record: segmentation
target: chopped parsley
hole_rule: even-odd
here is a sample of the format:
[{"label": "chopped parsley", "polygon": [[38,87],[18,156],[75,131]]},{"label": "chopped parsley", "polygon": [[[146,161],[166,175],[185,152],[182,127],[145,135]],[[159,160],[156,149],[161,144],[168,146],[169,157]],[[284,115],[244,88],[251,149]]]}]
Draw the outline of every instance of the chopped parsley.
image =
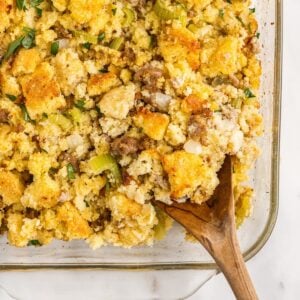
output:
[{"label": "chopped parsley", "polygon": [[224,9],[220,9],[219,12],[219,17],[223,18],[224,16]]},{"label": "chopped parsley", "polygon": [[51,46],[50,50],[51,54],[55,56],[58,52],[59,48],[59,43],[60,42],[56,41],[52,43]]},{"label": "chopped parsley", "polygon": [[105,33],[103,32],[99,34],[98,37],[98,42],[100,42],[104,40],[105,38]]},{"label": "chopped parsley", "polygon": [[74,103],[74,106],[81,110],[82,111],[83,111],[85,107],[84,108],[85,104],[85,99],[80,99]]},{"label": "chopped parsley", "polygon": [[18,105],[20,106],[22,112],[23,118],[26,122],[30,122],[34,123],[34,120],[32,119],[31,118],[25,105],[26,104],[21,103],[23,104]]},{"label": "chopped parsley", "polygon": [[83,43],[82,46],[84,48],[89,50],[91,47],[91,43],[89,42],[85,42],[87,43]]},{"label": "chopped parsley", "polygon": [[30,240],[27,245],[28,246],[41,246],[41,242],[40,244],[39,240]]},{"label": "chopped parsley", "polygon": [[16,96],[9,94],[5,94],[5,95],[10,101],[14,102],[17,98]]},{"label": "chopped parsley", "polygon": [[75,179],[75,169],[74,167],[70,162],[67,166],[67,173],[68,179]]},{"label": "chopped parsley", "polygon": [[253,95],[253,92],[248,88],[247,87],[244,91],[245,96],[248,98],[252,98],[256,97],[254,93]]},{"label": "chopped parsley", "polygon": [[26,0],[17,0],[16,3],[18,9],[21,10],[26,10],[25,1]]}]

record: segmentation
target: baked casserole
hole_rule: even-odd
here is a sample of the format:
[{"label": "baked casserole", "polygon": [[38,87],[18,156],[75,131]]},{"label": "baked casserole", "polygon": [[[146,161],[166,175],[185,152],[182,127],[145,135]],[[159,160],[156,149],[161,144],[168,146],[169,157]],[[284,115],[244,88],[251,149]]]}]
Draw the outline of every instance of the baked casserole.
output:
[{"label": "baked casserole", "polygon": [[10,244],[18,247],[46,245],[54,239],[66,240],[83,239],[94,249],[108,244],[125,247],[152,245],[155,240],[163,238],[171,225],[171,220],[151,204],[151,198],[167,203],[189,201],[200,204],[209,198],[218,184],[217,174],[227,153],[234,158],[234,192],[236,203],[236,221],[239,226],[251,211],[252,188],[246,185],[248,172],[260,152],[255,139],[262,134],[262,117],[259,112],[260,103],[257,97],[261,72],[260,62],[257,57],[259,34],[254,10],[249,0],[158,0],[154,1],[138,0],[0,0],[0,211],[1,233],[6,234]]}]

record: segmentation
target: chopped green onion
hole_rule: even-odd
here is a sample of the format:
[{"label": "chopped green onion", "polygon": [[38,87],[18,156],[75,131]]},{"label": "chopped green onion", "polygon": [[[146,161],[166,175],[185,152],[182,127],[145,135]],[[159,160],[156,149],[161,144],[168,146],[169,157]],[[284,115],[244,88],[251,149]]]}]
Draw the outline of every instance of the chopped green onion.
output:
[{"label": "chopped green onion", "polygon": [[27,245],[28,246],[41,246],[41,242],[40,244],[39,240],[30,240]]},{"label": "chopped green onion", "polygon": [[59,48],[59,43],[60,42],[56,41],[52,43],[51,46],[50,50],[51,54],[55,56],[56,55],[57,55]]},{"label": "chopped green onion", "polygon": [[3,58],[3,60],[9,59],[8,58],[12,55],[13,55],[16,50],[21,46],[22,42],[22,41],[24,38],[24,36],[21,36],[21,37],[17,39],[9,44],[8,49]]},{"label": "chopped green onion", "polygon": [[124,42],[124,38],[123,37],[120,37],[113,39],[109,46],[111,49],[120,50],[121,50],[122,47]]},{"label": "chopped green onion", "polygon": [[255,13],[255,8],[249,8],[249,10],[251,14],[254,13]]},{"label": "chopped green onion", "polygon": [[5,94],[5,95],[10,101],[14,102],[17,98],[16,96],[9,94]]},{"label": "chopped green onion", "polygon": [[95,156],[90,159],[88,163],[92,171],[98,174],[99,174],[107,170],[109,170],[112,174],[117,184],[121,181],[121,174],[117,163],[115,159],[109,154],[103,154],[101,155]]},{"label": "chopped green onion", "polygon": [[75,169],[74,167],[70,162],[67,166],[67,173],[68,179],[75,179]]},{"label": "chopped green onion", "polygon": [[44,0],[30,0],[30,6],[32,7],[36,7],[40,5]]},{"label": "chopped green onion", "polygon": [[78,101],[74,103],[74,106],[81,110],[82,112],[84,109],[85,103],[85,99],[79,99]]},{"label": "chopped green onion", "polygon": [[25,0],[17,0],[16,3],[18,9],[21,10],[25,10],[26,8],[25,4]]},{"label": "chopped green onion", "polygon": [[44,11],[40,8],[36,7],[35,10],[38,17],[41,17],[42,15],[42,11]]},{"label": "chopped green onion", "polygon": [[168,20],[177,19],[185,23],[187,18],[187,13],[183,6],[179,4],[175,6],[168,6],[164,0],[156,0],[153,10],[154,9],[155,14],[161,19],[164,20]]},{"label": "chopped green onion", "polygon": [[99,34],[98,37],[98,42],[100,42],[104,40],[105,38],[105,33],[103,32]]},{"label": "chopped green onion", "polygon": [[256,97],[254,93],[253,95],[253,92],[248,88],[247,87],[244,91],[245,96],[248,98],[252,98]]},{"label": "chopped green onion", "polygon": [[87,42],[85,43],[84,44],[83,42],[82,47],[89,50],[91,47],[91,43]]},{"label": "chopped green onion", "polygon": [[219,12],[219,17],[223,18],[224,16],[224,9],[220,9]]},{"label": "chopped green onion", "polygon": [[21,109],[23,117],[23,119],[27,122],[34,122],[34,120],[32,120],[29,114],[25,105],[25,103],[24,105],[23,103],[19,105]]},{"label": "chopped green onion", "polygon": [[125,7],[124,9],[123,7],[123,11],[125,15],[125,19],[123,25],[125,26],[129,26],[135,19],[135,15],[133,10]]},{"label": "chopped green onion", "polygon": [[28,49],[32,47],[35,43],[35,30],[31,28],[25,27],[24,26],[23,30],[26,34],[24,38],[23,38],[21,43],[24,48]]}]

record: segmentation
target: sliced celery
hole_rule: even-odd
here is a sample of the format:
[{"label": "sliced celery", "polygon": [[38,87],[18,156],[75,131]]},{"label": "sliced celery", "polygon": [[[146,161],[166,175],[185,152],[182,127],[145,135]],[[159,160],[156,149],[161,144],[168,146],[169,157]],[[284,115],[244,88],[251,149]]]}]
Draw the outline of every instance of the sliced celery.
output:
[{"label": "sliced celery", "polygon": [[110,171],[114,178],[116,183],[119,183],[121,180],[121,174],[117,163],[115,159],[109,154],[103,154],[101,155],[95,156],[90,159],[88,163],[92,171],[98,174],[99,174],[107,170]]},{"label": "sliced celery", "polygon": [[123,37],[119,37],[114,39],[113,40],[110,44],[109,46],[111,49],[120,50],[121,50],[121,49],[123,46],[124,42],[124,38]]},{"label": "sliced celery", "polygon": [[93,44],[97,44],[98,42],[98,36],[95,36],[90,34],[83,31],[76,31],[75,32],[74,31],[75,37],[80,38],[85,42],[87,42]]},{"label": "sliced celery", "polygon": [[159,18],[163,20],[168,20],[177,19],[181,21],[182,23],[186,23],[187,15],[187,13],[183,6],[179,4],[180,5],[167,5],[167,3],[163,0],[156,0],[154,7],[154,11]]},{"label": "sliced celery", "polygon": [[125,7],[124,9],[123,7],[123,11],[125,15],[125,19],[123,25],[125,26],[129,26],[135,19],[135,15],[133,10]]},{"label": "sliced celery", "polygon": [[50,122],[57,125],[63,129],[63,130],[68,131],[72,126],[72,122],[67,118],[61,114],[50,114],[48,118]]}]

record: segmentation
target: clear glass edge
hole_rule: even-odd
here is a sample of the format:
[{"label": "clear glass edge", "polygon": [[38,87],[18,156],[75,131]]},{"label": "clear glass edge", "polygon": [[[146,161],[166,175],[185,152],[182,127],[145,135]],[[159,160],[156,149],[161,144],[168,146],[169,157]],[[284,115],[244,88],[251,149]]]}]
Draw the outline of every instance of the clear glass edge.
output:
[{"label": "clear glass edge", "polygon": [[[272,156],[271,181],[272,186],[270,198],[271,204],[269,217],[264,229],[255,243],[246,251],[243,254],[245,261],[249,260],[257,254],[264,246],[270,237],[276,224],[279,206],[279,165],[280,143],[281,98],[282,96],[282,46],[283,38],[282,34],[283,22],[283,0],[277,0],[276,5],[276,20],[275,53],[274,88],[273,117],[273,133]],[[58,269],[86,269],[105,269],[122,271],[137,270],[135,271],[170,270],[199,269],[197,270],[217,269],[217,265],[214,263],[202,263],[188,262],[186,263],[171,263],[155,264],[151,263],[135,264],[115,264],[111,263],[107,264],[103,263],[99,264],[94,263],[90,264],[74,264],[72,263],[66,264],[4,264],[0,265],[0,271],[45,269],[49,269],[53,270]]]}]

